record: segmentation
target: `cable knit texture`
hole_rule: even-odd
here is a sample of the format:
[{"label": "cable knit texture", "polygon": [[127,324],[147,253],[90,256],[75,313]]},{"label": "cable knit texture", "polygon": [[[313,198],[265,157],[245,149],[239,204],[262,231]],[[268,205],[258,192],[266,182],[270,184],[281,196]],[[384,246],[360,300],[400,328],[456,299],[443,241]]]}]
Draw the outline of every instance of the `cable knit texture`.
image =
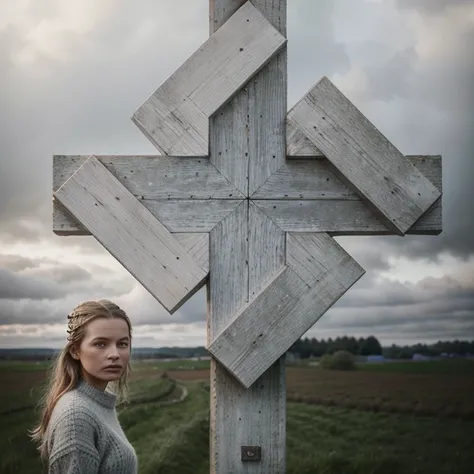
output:
[{"label": "cable knit texture", "polygon": [[109,391],[102,391],[81,380],[75,389],[63,395],[56,405],[53,411],[47,434],[47,439],[49,454],[49,474],[134,474],[138,473],[137,459],[135,451],[127,439],[119,423],[115,407],[117,395]]}]

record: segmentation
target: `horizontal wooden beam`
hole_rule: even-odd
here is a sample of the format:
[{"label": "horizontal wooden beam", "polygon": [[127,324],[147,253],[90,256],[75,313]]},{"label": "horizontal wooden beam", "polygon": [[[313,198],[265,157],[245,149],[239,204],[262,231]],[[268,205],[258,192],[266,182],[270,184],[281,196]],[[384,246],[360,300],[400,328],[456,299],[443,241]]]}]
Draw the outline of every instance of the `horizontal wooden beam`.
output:
[{"label": "horizontal wooden beam", "polygon": [[[326,158],[315,157],[302,159],[288,159],[283,167],[271,176],[267,181],[252,197],[255,204],[270,218],[285,231],[304,232],[327,232],[333,235],[390,235],[394,233],[377,214],[361,198],[359,194],[343,183],[333,165]],[[413,235],[438,235],[442,230],[442,199],[440,198],[406,233]],[[441,193],[442,190],[442,161],[440,156],[423,156],[415,155],[406,157]]]},{"label": "horizontal wooden beam", "polygon": [[208,153],[209,118],[241,89],[247,81],[265,66],[286,43],[286,38],[278,32],[258,9],[248,1],[232,15],[226,23],[220,28],[174,73],[137,109],[132,118],[135,123],[161,153],[168,154],[196,155]]},{"label": "horizontal wooden beam", "polygon": [[92,234],[170,313],[174,312],[207,282],[207,271],[195,262],[186,249],[150,212],[141,202],[126,189],[98,159],[92,156],[53,194]]},{"label": "horizontal wooden beam", "polygon": [[[229,200],[141,200],[141,202],[151,213],[156,218],[172,233],[200,233],[209,232],[220,222],[234,210],[242,201],[240,200]],[[79,235],[90,235],[85,226],[77,219],[56,199],[53,202],[53,232],[58,235],[64,236]]]},{"label": "horizontal wooden beam", "polygon": [[[242,199],[246,197],[216,169],[207,156],[187,157],[178,156],[144,155],[94,155],[133,195],[143,200],[183,199],[188,200],[195,199],[199,200],[212,199]],[[53,155],[53,191],[57,190],[91,155]]]},{"label": "horizontal wooden beam", "polygon": [[441,192],[426,179],[370,122],[327,78],[323,77],[302,100],[293,107],[288,114],[288,120],[328,158],[348,184],[353,187],[380,216],[387,227],[397,234],[404,235],[413,225],[435,202],[441,196]]},{"label": "horizontal wooden beam", "polygon": [[318,320],[365,272],[350,255],[329,236],[323,233],[287,235],[287,265],[266,287],[261,293],[242,310],[224,330],[215,337],[208,347],[209,352],[225,366],[245,387],[249,387],[281,356],[285,353],[294,342],[311,328]]},{"label": "horizontal wooden beam", "polygon": [[[117,155],[100,155],[96,157],[121,183],[131,193],[171,232],[208,232],[219,222],[235,209],[244,195],[231,184],[209,161],[208,157],[186,157]],[[58,200],[53,200],[53,232],[59,235],[91,235],[87,230]],[[55,191],[83,165],[89,157],[82,155],[54,155],[53,160],[53,191]]]},{"label": "horizontal wooden beam", "polygon": [[[289,201],[277,200],[253,200],[254,204],[283,230],[290,232],[326,232],[333,236],[346,235],[394,235],[393,230],[386,227],[382,221],[377,218],[369,207],[362,201],[327,200],[293,200]],[[438,235],[441,231],[440,224],[441,220],[440,209],[435,208],[425,213],[406,234],[413,235]]]}]

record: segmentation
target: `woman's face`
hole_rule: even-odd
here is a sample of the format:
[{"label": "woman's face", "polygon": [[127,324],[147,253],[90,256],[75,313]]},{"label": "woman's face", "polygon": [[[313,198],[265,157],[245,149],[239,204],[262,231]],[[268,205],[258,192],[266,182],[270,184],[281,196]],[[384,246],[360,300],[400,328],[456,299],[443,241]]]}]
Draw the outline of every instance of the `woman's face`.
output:
[{"label": "woman's face", "polygon": [[130,337],[128,324],[123,318],[99,318],[87,323],[85,330],[85,336],[78,350],[73,356],[81,362],[82,368],[82,375],[86,382],[104,391],[108,382],[117,380],[121,377],[125,370],[129,361],[130,355]]}]

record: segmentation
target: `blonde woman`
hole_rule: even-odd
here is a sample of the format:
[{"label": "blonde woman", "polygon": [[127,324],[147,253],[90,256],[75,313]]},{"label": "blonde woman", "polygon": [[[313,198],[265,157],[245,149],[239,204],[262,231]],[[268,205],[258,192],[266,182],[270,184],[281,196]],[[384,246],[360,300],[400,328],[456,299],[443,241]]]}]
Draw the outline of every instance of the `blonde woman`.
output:
[{"label": "blonde woman", "polygon": [[[131,322],[123,310],[108,300],[82,302],[68,316],[68,341],[57,358],[48,390],[44,399],[43,413],[39,424],[30,435],[38,443],[41,457],[48,462],[48,474],[136,474],[138,470],[136,453],[124,434],[117,417],[116,402],[126,396],[127,380],[130,368],[129,364],[131,345]],[[107,390],[110,382],[114,385],[114,391]]]}]

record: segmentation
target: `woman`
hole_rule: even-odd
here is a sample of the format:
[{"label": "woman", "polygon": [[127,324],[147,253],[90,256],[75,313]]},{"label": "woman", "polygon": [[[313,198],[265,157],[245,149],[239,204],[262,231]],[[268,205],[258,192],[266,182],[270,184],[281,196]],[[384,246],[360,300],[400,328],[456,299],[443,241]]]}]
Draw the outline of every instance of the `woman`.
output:
[{"label": "woman", "polygon": [[[68,341],[56,361],[49,389],[45,397],[41,422],[31,434],[32,438],[39,443],[40,456],[47,461],[49,474],[134,474],[138,472],[136,454],[119,424],[115,407],[118,398],[125,398],[126,393],[131,345],[131,322],[123,310],[109,300],[83,302],[68,315]],[[116,386],[116,392],[105,390],[111,381]]]}]

